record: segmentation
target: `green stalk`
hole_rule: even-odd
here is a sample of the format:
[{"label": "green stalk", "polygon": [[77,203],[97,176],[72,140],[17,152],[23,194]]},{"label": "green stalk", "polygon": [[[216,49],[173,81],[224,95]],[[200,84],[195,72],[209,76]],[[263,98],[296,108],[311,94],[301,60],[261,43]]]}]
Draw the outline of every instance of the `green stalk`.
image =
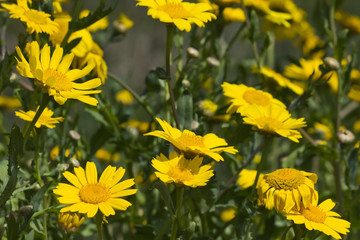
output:
[{"label": "green stalk", "polygon": [[95,217],[96,221],[97,230],[98,234],[98,240],[102,240],[102,225],[103,215],[99,210]]},{"label": "green stalk", "polygon": [[183,197],[184,191],[184,187],[177,187],[176,190],[177,194],[176,207],[176,217],[173,217],[173,222],[171,236],[170,240],[175,240],[179,227],[181,230],[181,210]]},{"label": "green stalk", "polygon": [[168,75],[169,79],[167,79],[167,83],[168,89],[170,96],[171,105],[174,118],[176,125],[177,128],[180,129],[179,121],[178,120],[178,116],[176,111],[175,100],[172,83],[171,78],[171,72],[170,68],[171,64],[171,51],[173,34],[175,27],[173,24],[167,24],[166,27],[167,27],[166,46],[166,74]]},{"label": "green stalk", "polygon": [[24,133],[25,131],[24,138],[24,146],[25,148],[28,139],[30,135],[31,131],[44,110],[47,106],[50,100],[50,96],[48,94],[44,94],[43,97],[42,102],[33,119],[31,123],[28,127],[29,128],[24,128]]}]

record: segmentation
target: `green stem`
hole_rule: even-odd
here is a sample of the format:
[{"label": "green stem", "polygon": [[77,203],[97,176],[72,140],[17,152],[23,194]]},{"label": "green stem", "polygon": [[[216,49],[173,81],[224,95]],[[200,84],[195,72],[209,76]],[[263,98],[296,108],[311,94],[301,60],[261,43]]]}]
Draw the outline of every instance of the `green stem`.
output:
[{"label": "green stem", "polygon": [[177,194],[176,207],[176,217],[173,217],[173,222],[171,236],[170,240],[175,240],[179,227],[181,230],[181,210],[183,197],[184,191],[184,187],[177,187],[176,190]]},{"label": "green stem", "polygon": [[223,59],[230,50],[232,46],[235,42],[236,40],[239,36],[246,26],[245,22],[244,24],[242,24],[234,35],[232,39],[230,41],[227,47],[223,56]]},{"label": "green stem", "polygon": [[143,102],[138,94],[129,86],[119,78],[115,75],[111,73],[108,73],[108,77],[109,77],[114,80],[119,84],[125,89],[129,91],[133,96],[137,102],[141,105],[151,118],[155,121],[155,116],[151,109]]},{"label": "green stem", "polygon": [[286,236],[288,232],[294,225],[289,225],[291,226],[288,226],[285,230],[282,235],[281,240],[286,240]]},{"label": "green stem", "polygon": [[336,49],[337,41],[337,37],[335,23],[335,16],[334,18],[335,12],[335,6],[336,0],[331,0],[331,2],[329,16],[330,27],[332,35],[332,39],[334,47],[334,49]]},{"label": "green stem", "polygon": [[264,164],[265,164],[267,160],[270,147],[271,143],[272,137],[268,136],[264,136],[264,142],[261,159],[260,162],[257,167],[257,172],[255,180],[252,188],[250,200],[252,200],[254,197],[256,190],[256,189],[260,174]]},{"label": "green stem", "polygon": [[96,223],[98,235],[98,240],[102,240],[102,227],[103,215],[99,210],[98,213],[96,215],[95,220],[96,218]]},{"label": "green stem", "polygon": [[[44,238],[42,239],[47,240],[47,221],[48,223],[47,215],[48,215],[46,212],[43,216],[43,232]],[[45,192],[45,194],[43,198],[43,209],[47,209],[48,205],[48,196]]]},{"label": "green stem", "polygon": [[171,64],[171,52],[173,37],[173,33],[175,28],[173,24],[167,24],[166,27],[167,27],[166,46],[166,74],[167,74],[169,78],[167,81],[168,90],[170,95],[171,106],[174,117],[175,123],[177,128],[180,129],[179,121],[178,120],[178,116],[176,111],[175,100],[172,83],[171,78],[171,68],[170,70]]},{"label": "green stem", "polygon": [[24,146],[25,148],[28,139],[32,130],[36,123],[39,118],[44,110],[47,106],[50,100],[50,96],[46,94],[44,94],[43,97],[42,102],[37,111],[30,125],[27,129],[25,127],[24,130],[25,134],[24,135]]}]

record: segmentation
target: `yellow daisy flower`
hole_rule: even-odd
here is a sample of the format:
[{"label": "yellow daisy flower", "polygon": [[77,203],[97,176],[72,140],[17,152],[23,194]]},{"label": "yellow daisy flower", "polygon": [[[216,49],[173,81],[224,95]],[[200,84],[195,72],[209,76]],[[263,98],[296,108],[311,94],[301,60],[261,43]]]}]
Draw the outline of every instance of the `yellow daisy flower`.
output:
[{"label": "yellow daisy flower", "polygon": [[336,239],[343,239],[339,234],[348,234],[351,223],[337,217],[342,217],[337,213],[329,210],[334,209],[335,203],[331,199],[327,199],[318,205],[318,200],[306,207],[300,202],[300,210],[298,211],[293,210],[285,215],[288,220],[292,220],[297,224],[305,224],[305,227],[309,230],[317,230],[322,232],[327,235],[331,236]]},{"label": "yellow daisy flower", "polygon": [[225,22],[228,23],[239,21],[240,22],[245,22],[246,19],[244,11],[240,8],[237,8],[225,7],[223,11],[223,17]]},{"label": "yellow daisy flower", "polygon": [[121,198],[122,197],[132,195],[136,193],[137,189],[127,189],[135,184],[134,179],[130,179],[120,182],[125,173],[125,169],[121,167],[117,170],[116,167],[108,166],[101,175],[99,181],[95,163],[91,162],[87,162],[85,171],[82,167],[74,168],[75,174],[65,171],[62,175],[72,184],[59,183],[53,191],[56,194],[61,196],[57,198],[61,204],[71,204],[61,209],[60,212],[76,212],[85,214],[89,217],[94,217],[99,209],[105,216],[114,215],[115,213],[114,209],[125,210],[133,204]]},{"label": "yellow daisy flower", "polygon": [[14,97],[2,96],[0,96],[0,108],[4,108],[10,110],[12,110],[21,106],[21,103],[19,99]]},{"label": "yellow daisy flower", "polygon": [[60,45],[65,37],[68,31],[69,23],[71,20],[72,19],[70,15],[65,12],[60,12],[62,13],[55,14],[55,18],[54,20],[58,25],[59,29],[60,30],[55,33],[51,34],[49,38],[53,45],[55,46],[59,44]]},{"label": "yellow daisy flower", "polygon": [[120,154],[118,153],[111,153],[105,149],[103,148],[101,148],[97,150],[95,154],[95,157],[101,161],[106,162],[116,162],[120,160]]},{"label": "yellow daisy flower", "polygon": [[[239,177],[237,181],[238,185],[243,189],[246,189],[254,185],[255,179],[258,171],[254,170],[243,169],[239,174]],[[260,173],[259,178],[257,183],[257,187],[258,187],[263,177],[265,175]]]},{"label": "yellow daisy flower", "polygon": [[272,95],[268,93],[242,84],[238,85],[225,82],[221,85],[225,96],[231,98],[231,104],[227,111],[228,113],[232,113],[237,112],[242,114],[243,109],[251,105],[256,105],[266,107],[272,104],[277,105],[283,108],[287,107],[280,101],[272,97]]},{"label": "yellow daisy flower", "polygon": [[220,153],[225,152],[229,153],[234,154],[238,151],[231,146],[228,146],[227,142],[223,139],[218,137],[213,133],[207,134],[203,137],[197,135],[193,132],[185,129],[182,133],[179,129],[171,127],[166,121],[156,118],[159,123],[164,131],[155,131],[144,134],[146,136],[154,136],[162,138],[170,142],[177,151],[183,153],[185,157],[191,159],[198,155],[201,156],[208,156],[212,158],[217,161],[222,161],[224,160]]},{"label": "yellow daisy flower", "polygon": [[236,212],[235,208],[228,208],[224,210],[223,210],[220,215],[221,220],[224,222],[228,222],[235,218],[236,214]]},{"label": "yellow daisy flower", "polygon": [[3,8],[9,13],[11,18],[19,19],[26,24],[27,28],[27,32],[31,34],[34,32],[38,33],[42,33],[42,32],[50,34],[56,33],[58,30],[58,24],[50,19],[51,15],[47,13],[38,11],[39,10],[31,9],[29,8],[27,0],[17,0],[17,4],[10,4],[2,3],[1,6]]},{"label": "yellow daisy flower", "polygon": [[289,79],[280,74],[276,72],[270,68],[266,66],[264,66],[259,70],[257,66],[256,65],[253,69],[253,72],[261,74],[273,80],[279,85],[282,87],[284,87],[288,88],[292,91],[298,95],[299,95],[303,94],[304,90],[304,89],[290,81]]},{"label": "yellow daisy flower", "polygon": [[134,22],[123,13],[120,13],[120,14],[117,20],[113,22],[114,27],[120,32],[123,33],[125,33],[133,27],[134,23]]},{"label": "yellow daisy flower", "polygon": [[301,202],[305,207],[309,207],[312,203],[317,203],[318,197],[317,191],[314,189],[314,185],[317,181],[317,175],[313,173],[310,173],[290,168],[286,168],[282,169],[279,169],[271,173],[264,175],[262,180],[257,188],[258,192],[258,201],[259,205],[264,205],[268,209],[274,208],[278,212],[282,212],[289,213],[293,208],[300,211],[301,207]]},{"label": "yellow daisy flower", "polygon": [[360,34],[360,17],[356,15],[352,15],[340,10],[335,12],[335,19],[345,28],[349,29],[349,31],[355,34]]},{"label": "yellow daisy flower", "polygon": [[58,221],[60,228],[61,229],[67,232],[71,233],[75,233],[85,220],[85,216],[84,214],[80,214],[76,212],[75,213],[69,212],[60,212],[58,215]]},{"label": "yellow daisy flower", "polygon": [[181,185],[189,186],[193,188],[200,186],[205,186],[206,184],[213,175],[213,171],[210,163],[200,167],[203,160],[202,157],[197,156],[193,159],[186,159],[183,155],[179,155],[175,152],[171,152],[168,159],[165,155],[161,154],[152,160],[152,165],[157,171],[155,173],[158,178],[165,183],[173,183]]},{"label": "yellow daisy flower", "polygon": [[276,105],[272,105],[268,107],[261,107],[254,105],[255,106],[250,106],[243,110],[243,118],[244,124],[249,124],[254,126],[256,130],[262,134],[275,135],[279,135],[283,137],[288,138],[295,142],[299,142],[298,138],[302,138],[300,132],[293,129],[300,128],[306,126],[306,123],[304,122],[304,118],[296,119],[291,118],[291,114],[284,108],[280,107]]},{"label": "yellow daisy flower", "polygon": [[[50,152],[50,158],[53,160],[55,160],[58,155],[59,157],[60,150],[58,145],[56,145]],[[76,150],[76,153],[70,158],[80,159],[82,158],[82,154],[80,150]],[[67,157],[68,158],[70,153],[70,149],[65,149],[65,157]]]},{"label": "yellow daisy flower", "polygon": [[205,3],[194,3],[184,2],[181,0],[138,0],[137,6],[147,6],[149,9],[147,14],[152,16],[153,19],[158,19],[162,22],[169,23],[174,23],[177,28],[182,31],[184,30],[188,32],[191,30],[191,24],[194,23],[200,27],[204,27],[206,22],[207,22],[217,18],[213,13],[207,12],[213,8],[209,4]]},{"label": "yellow daisy flower", "polygon": [[212,101],[210,100],[204,100],[199,102],[199,108],[204,115],[208,117],[213,117],[216,112],[218,108],[218,105]]},{"label": "yellow daisy flower", "polygon": [[[300,87],[305,88],[306,86],[306,82],[312,74],[314,71],[313,80],[313,81],[318,80],[321,76],[321,71],[319,70],[319,66],[323,64],[323,60],[319,58],[310,59],[308,60],[302,58],[298,61],[300,65],[292,64],[289,65],[285,67],[283,74],[287,77],[298,80],[305,81],[302,83],[297,83]],[[332,90],[336,92],[338,88],[338,79],[336,71],[330,71],[329,73],[325,74],[321,80],[325,80],[329,79],[328,82]]]},{"label": "yellow daisy flower", "polygon": [[122,103],[122,104],[127,106],[132,104],[134,100],[134,97],[133,96],[128,90],[124,89],[120,91],[116,94],[116,101]]},{"label": "yellow daisy flower", "polygon": [[101,90],[89,90],[95,88],[101,85],[101,80],[97,78],[81,83],[75,83],[74,81],[87,75],[93,69],[94,65],[88,65],[81,70],[79,69],[68,70],[74,57],[72,53],[63,56],[63,48],[57,45],[51,57],[50,54],[50,48],[47,44],[42,48],[40,53],[39,44],[35,41],[30,44],[29,62],[26,60],[19,47],[16,47],[17,54],[19,55],[17,70],[22,76],[35,79],[35,84],[39,86],[51,96],[54,96],[55,101],[59,104],[64,104],[69,99],[76,99],[85,103],[96,106],[98,102],[94,97],[91,97],[87,94],[93,94],[101,92]]},{"label": "yellow daisy flower", "polygon": [[[35,127],[39,128],[43,126],[46,127],[51,128],[55,128],[56,126],[54,125],[60,122],[65,118],[61,117],[51,118],[54,113],[53,111],[47,108],[44,109],[44,110],[37,121],[35,125]],[[26,112],[22,111],[24,110],[20,110],[15,112],[15,115],[24,120],[27,121],[31,122],[35,116],[37,111],[35,112],[35,111],[30,110]],[[38,110],[39,107],[37,107],[37,110]]]},{"label": "yellow daisy flower", "polygon": [[77,57],[80,58],[84,58],[88,52],[89,53],[93,48],[94,42],[90,32],[86,29],[82,29],[71,34],[71,35],[68,40],[68,42],[70,42],[78,38],[81,38],[80,42],[70,51]]},{"label": "yellow daisy flower", "polygon": [[[88,31],[93,32],[100,30],[106,29],[109,26],[108,17],[106,16],[102,18],[88,27],[87,28]],[[85,9],[81,11],[79,17],[80,19],[83,18],[87,17],[90,13],[91,12],[87,9]]]}]

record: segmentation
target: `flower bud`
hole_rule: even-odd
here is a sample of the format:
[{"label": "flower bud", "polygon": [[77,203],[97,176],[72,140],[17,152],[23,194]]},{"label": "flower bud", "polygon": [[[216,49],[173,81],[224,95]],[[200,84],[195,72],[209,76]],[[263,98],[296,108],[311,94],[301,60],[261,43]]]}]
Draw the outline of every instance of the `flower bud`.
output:
[{"label": "flower bud", "polygon": [[209,57],[206,59],[209,64],[215,67],[221,66],[220,65],[220,64],[219,60],[214,57]]},{"label": "flower bud", "polygon": [[182,81],[183,86],[186,87],[190,87],[191,84],[189,80],[185,79]]},{"label": "flower bud", "polygon": [[74,130],[70,130],[69,133],[71,137],[75,140],[80,140],[81,136],[78,132]]},{"label": "flower bud", "polygon": [[69,164],[65,163],[61,163],[56,166],[58,167],[56,167],[59,172],[64,172],[65,171],[69,168]]},{"label": "flower bud", "polygon": [[58,220],[60,228],[65,231],[69,233],[75,233],[82,224],[85,219],[85,215],[77,212],[71,213],[73,212],[60,212],[58,215]]},{"label": "flower bud", "polygon": [[341,129],[343,130],[339,130],[337,134],[337,137],[340,142],[344,144],[350,143],[354,141],[355,139],[355,138],[354,134],[350,131],[346,129]]},{"label": "flower bud", "polygon": [[81,166],[80,165],[79,161],[75,158],[70,158],[70,162],[73,166],[77,168],[77,167]]},{"label": "flower bud", "polygon": [[326,57],[325,59],[324,57],[324,61],[323,59],[325,65],[327,69],[331,70],[335,70],[339,69],[340,65],[338,61],[334,58],[330,57]]},{"label": "flower bud", "polygon": [[199,51],[196,49],[192,47],[188,47],[190,48],[187,48],[187,53],[192,57],[197,58],[199,55]]}]

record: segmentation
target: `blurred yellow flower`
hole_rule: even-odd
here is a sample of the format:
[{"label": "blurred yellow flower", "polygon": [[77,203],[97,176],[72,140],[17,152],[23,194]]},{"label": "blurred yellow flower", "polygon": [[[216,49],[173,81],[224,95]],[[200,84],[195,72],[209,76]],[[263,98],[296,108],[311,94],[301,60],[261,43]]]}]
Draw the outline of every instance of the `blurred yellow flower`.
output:
[{"label": "blurred yellow flower", "polygon": [[351,223],[338,217],[342,217],[337,213],[329,210],[334,209],[335,203],[331,199],[327,199],[318,205],[318,200],[317,200],[305,207],[303,203],[300,203],[300,209],[298,210],[294,209],[285,215],[288,220],[292,220],[296,224],[304,224],[308,230],[316,230],[320,231],[329,236],[331,236],[336,239],[343,239],[338,233],[346,235],[349,231]]},{"label": "blurred yellow flower", "polygon": [[345,28],[349,29],[350,32],[355,34],[359,34],[360,32],[360,17],[356,15],[352,15],[340,10],[339,10],[335,12],[335,19]]},{"label": "blurred yellow flower", "polygon": [[[91,32],[94,32],[100,30],[105,29],[109,26],[108,17],[106,16],[102,18],[88,27],[86,29]],[[90,13],[91,12],[87,9],[83,9],[80,13],[79,17],[80,19],[83,18],[87,17]]]},{"label": "blurred yellow flower", "polygon": [[94,217],[99,209],[105,216],[114,215],[115,213],[114,209],[125,210],[133,204],[121,198],[122,197],[132,195],[136,193],[137,189],[127,189],[135,184],[134,179],[130,179],[120,182],[125,173],[125,169],[121,167],[116,170],[116,167],[108,166],[103,172],[99,180],[95,163],[91,162],[87,162],[85,171],[82,167],[74,168],[75,174],[65,171],[62,175],[72,184],[59,183],[53,191],[56,194],[61,196],[57,198],[61,204],[70,204],[59,211],[62,212],[76,212],[86,214],[88,218]]},{"label": "blurred yellow flower", "polygon": [[227,208],[229,209],[225,209],[221,212],[220,217],[223,222],[228,222],[235,218],[236,212],[235,208]]},{"label": "blurred yellow flower", "polygon": [[325,124],[317,122],[314,123],[314,128],[316,132],[318,132],[322,133],[325,139],[327,140],[331,140],[332,138],[332,130],[329,126],[329,123]]},{"label": "blurred yellow flower", "polygon": [[74,57],[72,53],[63,56],[63,48],[57,45],[51,57],[50,54],[50,47],[46,44],[40,51],[38,42],[32,41],[29,55],[30,61],[26,60],[19,47],[15,47],[20,60],[18,58],[17,70],[23,77],[34,78],[35,84],[41,87],[43,91],[47,92],[50,96],[54,96],[55,101],[59,104],[64,104],[69,99],[76,99],[90,105],[96,106],[98,102],[96,98],[88,96],[89,94],[93,94],[101,92],[101,90],[89,90],[95,88],[101,85],[101,80],[97,78],[81,83],[75,83],[74,81],[87,75],[93,69],[94,65],[88,65],[81,70],[79,69],[68,70]]},{"label": "blurred yellow flower", "polygon": [[1,7],[5,9],[9,13],[11,18],[19,19],[26,24],[27,28],[27,32],[31,34],[34,32],[39,33],[47,33],[51,35],[55,33],[59,30],[57,23],[51,20],[51,15],[50,14],[33,9],[29,8],[27,0],[17,0],[17,4],[11,4],[1,3]]},{"label": "blurred yellow flower", "polygon": [[[307,60],[302,58],[298,61],[300,65],[292,64],[286,66],[283,74],[287,77],[297,80],[300,80],[304,82],[294,82],[297,84],[301,87],[305,89],[306,87],[306,82],[313,73],[314,73],[312,80],[314,81],[319,79],[321,76],[321,71],[319,70],[319,66],[323,64],[323,60],[319,58],[309,59]],[[325,80],[329,79],[328,83],[333,91],[336,92],[338,88],[338,79],[336,71],[330,71],[330,72],[324,75],[321,80]]]},{"label": "blurred yellow flower", "polygon": [[275,211],[288,213],[292,210],[301,211],[301,204],[307,207],[317,203],[318,197],[317,191],[314,189],[314,185],[317,181],[318,178],[316,174],[297,170],[290,168],[286,168],[280,169],[268,174],[265,174],[257,187],[258,191],[258,201],[259,205],[264,205],[269,210],[275,207]]},{"label": "blurred yellow flower", "polygon": [[133,95],[128,91],[128,90],[124,89],[120,91],[116,94],[116,101],[122,103],[124,105],[131,105],[133,103],[134,99]]},{"label": "blurred yellow flower", "polygon": [[68,14],[64,12],[60,13],[55,15],[54,21],[58,24],[59,30],[57,32],[50,35],[50,40],[54,46],[55,46],[62,43],[63,40],[68,31],[69,22],[71,21],[71,16]]},{"label": "blurred yellow flower", "polygon": [[121,127],[128,128],[136,128],[140,133],[144,133],[148,131],[149,131],[149,126],[150,128],[150,130],[154,130],[156,126],[155,127],[155,123],[152,123],[151,126],[150,126],[149,122],[140,121],[133,119],[121,124]]},{"label": "blurred yellow flower", "polygon": [[225,152],[229,153],[234,154],[238,152],[234,147],[228,146],[227,142],[223,139],[218,137],[213,133],[207,134],[204,137],[197,135],[193,132],[185,129],[183,132],[176,128],[171,127],[166,121],[156,118],[159,123],[164,131],[155,131],[144,134],[146,136],[154,136],[162,138],[170,142],[177,151],[183,153],[185,157],[191,159],[198,155],[199,156],[208,156],[212,158],[217,161],[222,161],[224,160],[220,153]]},{"label": "blurred yellow flower", "polygon": [[199,108],[204,115],[208,117],[213,117],[216,112],[218,108],[218,105],[213,102],[214,101],[208,100],[204,100],[199,102]]},{"label": "blurred yellow flower", "polygon": [[360,131],[360,120],[356,120],[354,123],[353,128],[354,133],[359,133]]},{"label": "blurred yellow flower", "polygon": [[240,21],[238,22],[245,22],[245,20],[246,20],[244,11],[240,8],[237,8],[225,7],[223,11],[223,15],[224,21],[228,23]]},{"label": "blurred yellow flower", "polygon": [[75,233],[79,228],[81,226],[85,219],[85,216],[86,215],[75,212],[76,213],[66,212],[59,212],[58,217],[59,228],[69,233]]},{"label": "blurred yellow flower", "polygon": [[254,67],[253,68],[253,72],[261,74],[273,80],[279,85],[282,87],[284,87],[288,88],[292,91],[298,95],[304,94],[303,93],[304,91],[305,90],[292,82],[290,80],[279,73],[276,72],[270,68],[266,66],[264,66],[260,69],[259,70],[257,66]]},{"label": "blurred yellow flower", "polygon": [[158,19],[162,22],[169,23],[173,23],[178,29],[182,31],[184,30],[188,32],[191,30],[191,24],[194,23],[200,27],[204,27],[206,22],[216,19],[216,15],[207,11],[212,9],[210,5],[206,3],[194,3],[184,2],[181,0],[164,0],[160,1],[152,0],[138,0],[137,6],[145,6],[149,8],[147,13],[152,16],[153,19]]},{"label": "blurred yellow flower", "polygon": [[2,96],[0,96],[0,108],[9,109],[7,110],[12,110],[17,108],[21,106],[22,105],[19,99],[14,97]]},{"label": "blurred yellow flower", "polygon": [[228,113],[232,113],[236,112],[242,114],[243,109],[248,106],[255,105],[267,107],[271,104],[277,105],[283,108],[287,107],[280,101],[272,97],[272,95],[268,93],[242,84],[238,85],[225,82],[221,85],[225,95],[231,99],[231,104],[227,111]]},{"label": "blurred yellow flower", "polygon": [[127,31],[133,27],[134,23],[131,19],[130,19],[123,13],[121,13],[118,18],[116,22],[115,20],[113,24],[118,31],[122,33],[126,33]]},{"label": "blurred yellow flower", "polygon": [[[49,128],[54,128],[56,127],[55,124],[60,123],[64,119],[63,117],[59,117],[53,118],[52,117],[54,113],[53,111],[47,108],[44,109],[44,110],[37,121],[35,125],[35,127],[39,128],[43,126]],[[34,118],[39,107],[38,106],[36,112],[31,110],[24,112],[23,110],[15,111],[15,115],[24,120],[27,121],[31,122]]]},{"label": "blurred yellow flower", "polygon": [[189,186],[193,188],[200,186],[205,186],[209,180],[214,174],[210,164],[205,165],[200,167],[204,158],[197,156],[193,159],[186,159],[183,155],[179,155],[175,152],[171,152],[168,159],[165,155],[161,154],[152,160],[152,165],[157,171],[155,173],[158,178],[165,183],[170,183],[174,182],[175,184]]},{"label": "blurred yellow flower", "polygon": [[284,108],[280,107],[276,105],[272,105],[267,107],[261,107],[254,105],[248,107],[244,109],[243,114],[243,118],[244,124],[248,124],[253,125],[258,132],[262,134],[269,135],[281,136],[289,139],[293,141],[298,143],[300,141],[298,139],[302,137],[299,131],[293,129],[300,128],[306,126],[304,118],[296,119],[291,118],[291,114]]},{"label": "blurred yellow flower", "polygon": [[[51,150],[50,154],[50,158],[53,160],[55,160],[57,155],[58,157],[59,155],[59,146],[57,145]],[[76,153],[71,157],[76,159],[80,159],[82,158],[82,154],[80,150],[76,150]],[[65,157],[69,157],[70,149],[66,149],[65,152]]]},{"label": "blurred yellow flower", "polygon": [[118,153],[111,153],[105,149],[103,148],[101,148],[97,150],[95,154],[95,157],[101,161],[108,162],[116,162],[120,160],[120,154]]},{"label": "blurred yellow flower", "polygon": [[78,39],[76,38],[81,38],[80,42],[73,48],[72,48],[71,52],[77,57],[82,58],[84,58],[88,52],[90,52],[93,48],[94,42],[92,37],[89,31],[85,29],[82,29],[71,34],[68,40],[68,44],[69,43],[73,40]]},{"label": "blurred yellow flower", "polygon": [[[254,185],[255,179],[258,171],[254,170],[243,169],[239,174],[239,177],[237,181],[238,185],[243,189],[246,189]],[[259,178],[257,183],[257,187],[259,187],[261,181],[262,181],[264,174],[261,174],[260,172]]]},{"label": "blurred yellow flower", "polygon": [[349,92],[348,95],[349,98],[355,101],[360,102],[360,85],[355,84],[354,83],[351,87]]}]

